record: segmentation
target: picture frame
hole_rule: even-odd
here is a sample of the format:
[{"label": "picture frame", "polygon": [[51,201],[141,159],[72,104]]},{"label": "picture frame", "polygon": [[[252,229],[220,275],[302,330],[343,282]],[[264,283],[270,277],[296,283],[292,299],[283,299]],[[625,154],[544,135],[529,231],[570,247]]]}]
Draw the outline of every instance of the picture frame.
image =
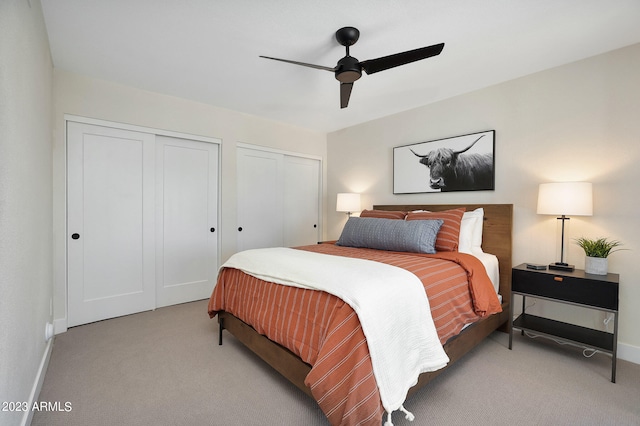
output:
[{"label": "picture frame", "polygon": [[401,146],[393,147],[393,194],[399,194],[464,191],[474,191],[495,190],[495,129],[458,136]]}]

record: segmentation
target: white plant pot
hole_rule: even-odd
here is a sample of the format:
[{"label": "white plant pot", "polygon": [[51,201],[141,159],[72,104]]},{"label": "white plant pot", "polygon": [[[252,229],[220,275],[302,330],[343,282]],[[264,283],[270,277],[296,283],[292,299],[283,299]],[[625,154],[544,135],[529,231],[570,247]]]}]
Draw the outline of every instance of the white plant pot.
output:
[{"label": "white plant pot", "polygon": [[585,262],[585,272],[589,274],[602,275],[607,275],[608,269],[608,259],[606,258],[591,257],[587,256]]}]

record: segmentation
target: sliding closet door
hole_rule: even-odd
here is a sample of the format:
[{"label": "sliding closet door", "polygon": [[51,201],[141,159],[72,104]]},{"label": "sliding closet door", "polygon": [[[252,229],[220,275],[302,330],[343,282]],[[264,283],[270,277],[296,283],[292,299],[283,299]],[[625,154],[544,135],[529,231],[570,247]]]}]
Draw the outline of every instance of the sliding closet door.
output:
[{"label": "sliding closet door", "polygon": [[285,175],[284,182],[284,245],[290,247],[313,244],[319,242],[319,216],[320,194],[320,161],[318,160],[287,155],[284,159],[285,163],[284,171]]},{"label": "sliding closet door", "polygon": [[68,327],[209,297],[213,288],[218,268],[218,144],[202,142],[70,121],[67,125],[67,171],[68,204],[67,209]]},{"label": "sliding closet door", "polygon": [[68,326],[72,326],[151,309],[155,307],[154,179],[154,135],[91,125],[69,122],[67,127],[68,179],[67,217],[68,301]]},{"label": "sliding closet door", "polygon": [[210,143],[191,141],[182,139],[158,136],[156,146],[156,203],[157,207],[156,224],[156,263],[157,303],[158,307],[207,298],[211,295],[218,269],[217,241],[218,227],[217,221],[218,159],[218,145]]},{"label": "sliding closet door", "polygon": [[319,219],[319,210],[321,189],[320,160],[281,153],[241,147],[237,149],[238,215],[238,250],[268,247],[297,246],[317,243],[320,228]]},{"label": "sliding closet door", "polygon": [[283,154],[243,148],[237,148],[237,155],[238,239],[238,251],[249,249],[283,246]]}]

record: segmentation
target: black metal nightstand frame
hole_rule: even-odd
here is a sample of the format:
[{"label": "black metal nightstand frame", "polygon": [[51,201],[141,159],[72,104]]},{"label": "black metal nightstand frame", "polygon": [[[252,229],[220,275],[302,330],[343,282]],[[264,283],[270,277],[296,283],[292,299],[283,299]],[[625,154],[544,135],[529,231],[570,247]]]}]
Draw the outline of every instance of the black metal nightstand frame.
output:
[{"label": "black metal nightstand frame", "polygon": [[[616,371],[618,325],[618,288],[619,274],[595,275],[587,274],[582,270],[567,271],[547,270],[534,270],[526,268],[526,263],[512,268],[512,285],[509,321],[509,349],[512,349],[513,329],[519,329],[522,333],[526,331],[556,340],[572,343],[585,348],[597,350],[612,355],[611,382],[615,383]],[[525,308],[526,297],[530,297],[597,310],[613,314],[614,320],[613,334],[606,332],[537,316],[526,313]],[[522,314],[513,320],[514,294],[522,295]]]}]

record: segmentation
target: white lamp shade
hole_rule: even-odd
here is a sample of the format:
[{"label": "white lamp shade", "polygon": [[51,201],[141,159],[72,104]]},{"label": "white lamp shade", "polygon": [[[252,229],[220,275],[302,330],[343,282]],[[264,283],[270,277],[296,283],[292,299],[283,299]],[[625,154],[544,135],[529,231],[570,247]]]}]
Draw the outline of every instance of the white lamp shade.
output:
[{"label": "white lamp shade", "polygon": [[537,210],[537,214],[556,215],[579,216],[591,216],[593,213],[592,190],[592,184],[587,182],[562,182],[560,183],[550,183],[540,184],[539,188]]},{"label": "white lamp shade", "polygon": [[341,212],[357,212],[361,210],[360,194],[356,193],[337,193],[337,204],[336,211]]}]

